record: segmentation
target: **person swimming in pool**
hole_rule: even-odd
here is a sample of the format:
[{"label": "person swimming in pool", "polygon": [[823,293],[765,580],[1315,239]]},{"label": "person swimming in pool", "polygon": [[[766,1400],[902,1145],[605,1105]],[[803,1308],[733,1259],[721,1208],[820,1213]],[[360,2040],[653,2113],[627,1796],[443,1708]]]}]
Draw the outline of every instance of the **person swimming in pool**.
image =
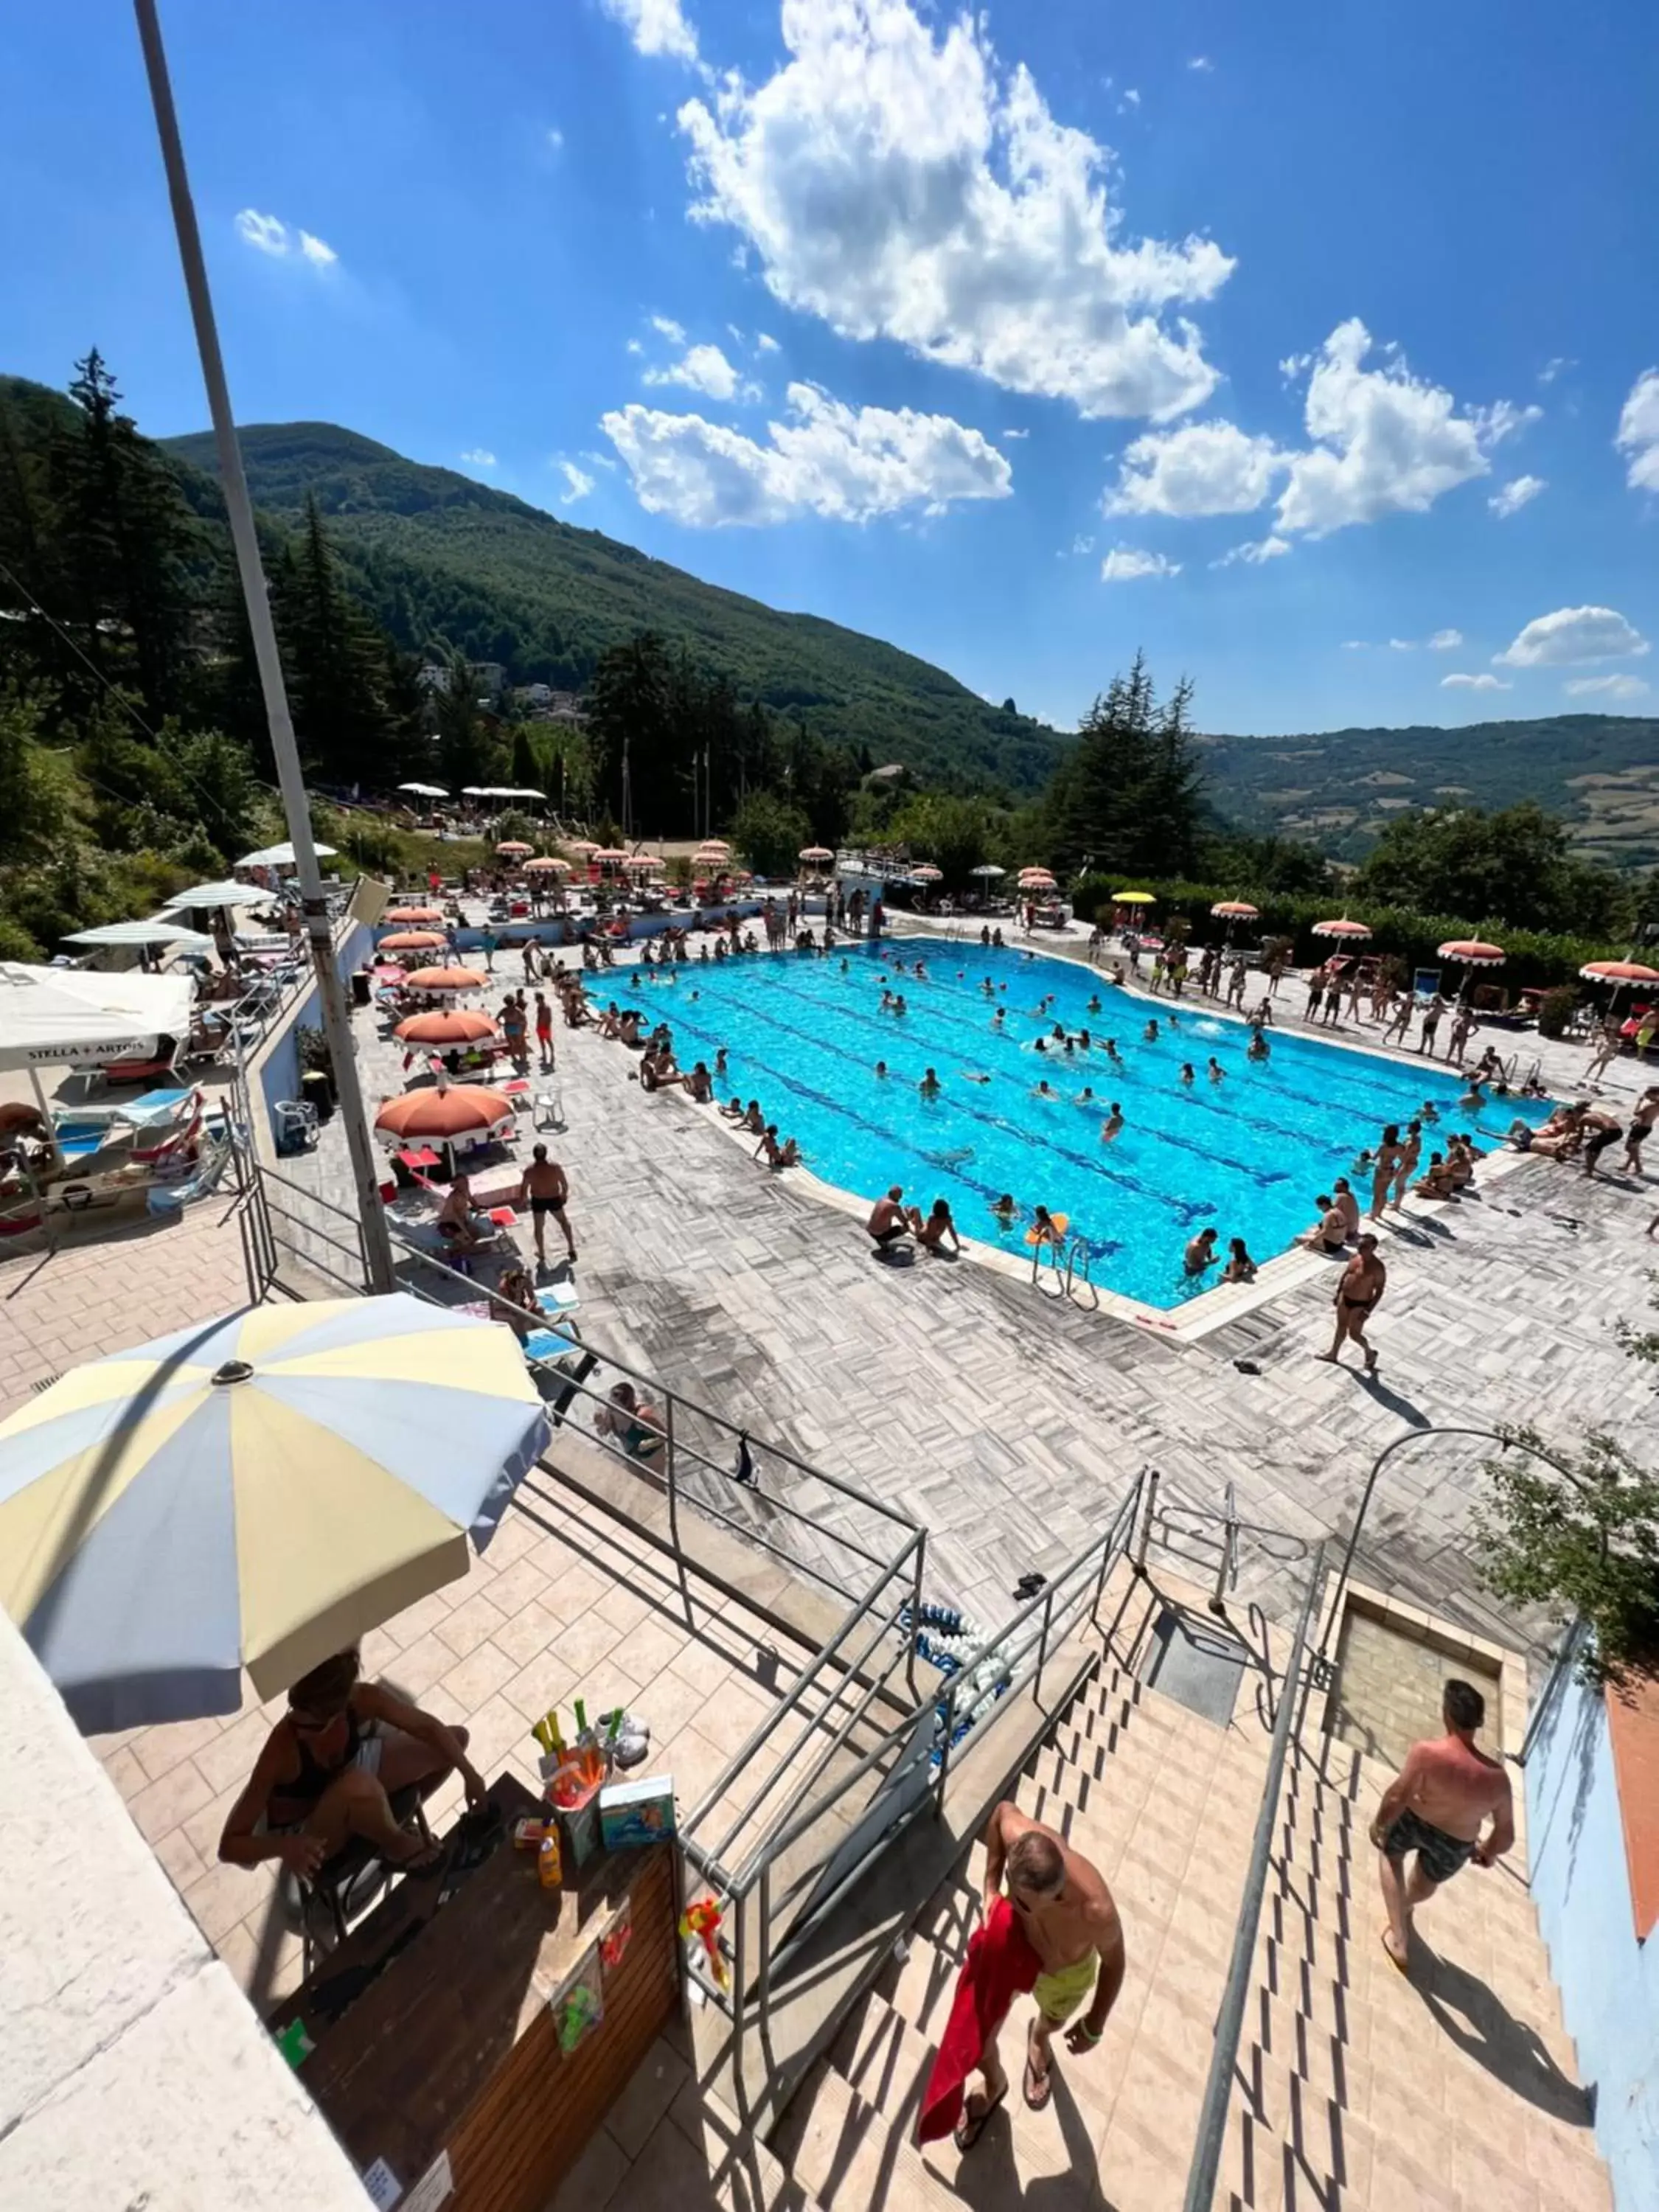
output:
[{"label": "person swimming in pool", "polygon": [[1109,1060],[1115,1065],[1121,1066],[1122,1062],[1116,1040],[1113,1037],[1107,1037],[1103,1042],[1103,1048]]},{"label": "person swimming in pool", "polygon": [[992,1202],[989,1209],[1002,1224],[1010,1225],[1016,1220],[1018,1210],[1012,1194],[1006,1193]]},{"label": "person swimming in pool", "polygon": [[1143,1032],[1144,1041],[1156,1042],[1159,1035],[1158,1024],[1155,1018],[1148,1021]]},{"label": "person swimming in pool", "polygon": [[1181,1069],[1179,1079],[1182,1085],[1189,1087],[1195,1082],[1195,1072],[1192,1063],[1183,1063]]},{"label": "person swimming in pool", "polygon": [[939,1095],[941,1088],[940,1082],[933,1066],[927,1066],[918,1086],[921,1095],[927,1098],[933,1098]]},{"label": "person swimming in pool", "polygon": [[1229,1242],[1229,1255],[1223,1277],[1224,1281],[1231,1283],[1249,1283],[1255,1279],[1257,1273],[1257,1265],[1249,1255],[1244,1239],[1235,1236]]},{"label": "person swimming in pool", "polygon": [[1120,1103],[1115,1101],[1110,1103],[1108,1117],[1103,1123],[1100,1133],[1102,1143],[1110,1143],[1115,1140],[1124,1127],[1124,1116]]},{"label": "person swimming in pool", "polygon": [[1261,1030],[1256,1030],[1246,1051],[1246,1058],[1253,1061],[1261,1062],[1269,1060],[1271,1049],[1267,1038]]},{"label": "person swimming in pool", "polygon": [[1207,1062],[1208,1080],[1212,1084],[1218,1084],[1224,1080],[1224,1072],[1215,1057],[1211,1055]]},{"label": "person swimming in pool", "polygon": [[1217,1251],[1218,1232],[1213,1227],[1206,1227],[1197,1233],[1186,1245],[1183,1262],[1185,1273],[1189,1277],[1199,1277],[1216,1263],[1219,1256]]},{"label": "person swimming in pool", "polygon": [[992,1026],[994,1030],[999,1032],[1002,1030],[1005,1019],[1006,1010],[999,1006],[993,1014]]},{"label": "person swimming in pool", "polygon": [[1078,1096],[1077,1103],[1091,1108],[1096,1102],[1092,1087],[1085,1085],[1082,1091]]},{"label": "person swimming in pool", "polygon": [[1097,1015],[1104,1010],[1097,994],[1092,994],[1087,1003],[1086,1011],[1091,1014]]},{"label": "person swimming in pool", "polygon": [[873,1073],[878,1079],[887,1079],[890,1073],[887,1064],[884,1060],[878,1060],[875,1064]]},{"label": "person swimming in pool", "polygon": [[1041,1079],[1031,1095],[1046,1100],[1053,1099],[1056,1095],[1051,1088],[1046,1078]]},{"label": "person swimming in pool", "polygon": [[1054,1219],[1045,1206],[1039,1205],[1034,1207],[1032,1226],[1028,1234],[1027,1242],[1034,1245],[1059,1244],[1065,1235],[1062,1224]]}]

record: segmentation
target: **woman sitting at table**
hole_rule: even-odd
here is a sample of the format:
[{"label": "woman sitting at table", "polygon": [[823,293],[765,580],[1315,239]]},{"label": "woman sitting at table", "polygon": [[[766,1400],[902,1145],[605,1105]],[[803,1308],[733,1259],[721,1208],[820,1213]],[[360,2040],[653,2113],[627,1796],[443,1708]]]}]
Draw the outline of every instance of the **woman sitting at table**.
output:
[{"label": "woman sitting at table", "polygon": [[459,1772],[470,1806],[482,1804],[488,1785],[466,1758],[468,1730],[448,1727],[389,1690],[361,1680],[359,1654],[353,1648],[325,1661],[291,1686],[287,1712],[272,1729],[247,1784],[228,1817],[217,1850],[222,1862],[247,1867],[275,1858],[301,1879],[311,1877],[354,1836],[364,1839],[386,1863],[418,1875],[442,1864],[442,1850],[397,1823],[389,1801],[399,1791]]}]

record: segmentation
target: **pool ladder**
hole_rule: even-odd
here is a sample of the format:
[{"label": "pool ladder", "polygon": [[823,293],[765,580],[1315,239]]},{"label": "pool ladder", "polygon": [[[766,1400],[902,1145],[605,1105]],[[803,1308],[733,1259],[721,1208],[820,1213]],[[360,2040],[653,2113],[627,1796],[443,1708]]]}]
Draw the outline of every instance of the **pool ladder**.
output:
[{"label": "pool ladder", "polygon": [[[1098,1288],[1092,1283],[1091,1248],[1081,1237],[1070,1237],[1062,1244],[1040,1243],[1033,1248],[1031,1285],[1044,1296],[1057,1300],[1079,1300],[1085,1292],[1090,1310],[1098,1310],[1100,1304]],[[1045,1254],[1048,1261],[1052,1288],[1042,1279]]]}]

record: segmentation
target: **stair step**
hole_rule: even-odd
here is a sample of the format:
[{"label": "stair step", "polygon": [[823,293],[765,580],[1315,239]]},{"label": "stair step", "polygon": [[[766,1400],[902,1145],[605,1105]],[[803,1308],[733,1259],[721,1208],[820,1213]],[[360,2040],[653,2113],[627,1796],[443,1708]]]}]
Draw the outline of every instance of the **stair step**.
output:
[{"label": "stair step", "polygon": [[861,2095],[822,2057],[813,2065],[773,2136],[771,2147],[796,2180],[826,2212],[869,2212],[869,2208],[887,2204],[902,2212],[960,2212],[960,2200],[923,2161],[906,2128],[890,2127],[884,2114]]},{"label": "stair step", "polygon": [[891,2127],[912,2133],[923,2089],[936,2055],[936,2046],[884,1998],[872,1991],[854,2008],[828,2053],[831,2066],[866,2102],[876,2107]]}]

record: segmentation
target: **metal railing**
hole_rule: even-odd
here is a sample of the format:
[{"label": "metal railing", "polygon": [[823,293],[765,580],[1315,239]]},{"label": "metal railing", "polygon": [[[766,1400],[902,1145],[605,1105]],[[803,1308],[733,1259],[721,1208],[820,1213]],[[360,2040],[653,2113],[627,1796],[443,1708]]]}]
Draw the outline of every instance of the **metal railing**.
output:
[{"label": "metal railing", "polygon": [[1283,1679],[1250,1856],[1238,1911],[1228,1978],[1216,2018],[1213,2049],[1183,2203],[1183,2212],[1211,2212],[1224,2148],[1239,2044],[1251,1988],[1255,1978],[1255,1948],[1294,1717],[1299,1703],[1294,1691],[1303,1672],[1310,1626],[1317,1613],[1325,1579],[1325,1545],[1322,1542],[1315,1553]]},{"label": "metal railing", "polygon": [[[1115,1562],[1128,1559],[1147,1478],[1144,1470],[1120,1504],[1109,1526],[960,1665],[946,1683],[899,1709],[897,1717],[814,1796],[835,1751],[848,1746],[852,1725],[845,1723],[804,1783],[790,1773],[793,1753],[778,1764],[793,1802],[793,1818],[767,1832],[745,1862],[737,1869],[695,1834],[696,1819],[685,1824],[681,1842],[688,1859],[709,1884],[722,1911],[721,1952],[729,1964],[729,1988],[708,1970],[700,1945],[688,1945],[687,1966],[706,1995],[732,2018],[735,2079],[742,2084],[744,2041],[751,2023],[767,2038],[776,1975],[926,1805],[941,1815],[961,1751],[1000,1703],[1029,1687],[1037,1698],[1053,1653],[1085,1618],[1097,1621],[1106,1579]],[[760,1751],[776,1725],[771,1716],[727,1770],[728,1778]],[[896,1668],[890,1660],[859,1707],[860,1718],[871,1712],[876,1688],[890,1688]],[[803,1688],[819,1666],[816,1659],[802,1674]],[[861,1613],[878,1611],[875,1593]]]}]

